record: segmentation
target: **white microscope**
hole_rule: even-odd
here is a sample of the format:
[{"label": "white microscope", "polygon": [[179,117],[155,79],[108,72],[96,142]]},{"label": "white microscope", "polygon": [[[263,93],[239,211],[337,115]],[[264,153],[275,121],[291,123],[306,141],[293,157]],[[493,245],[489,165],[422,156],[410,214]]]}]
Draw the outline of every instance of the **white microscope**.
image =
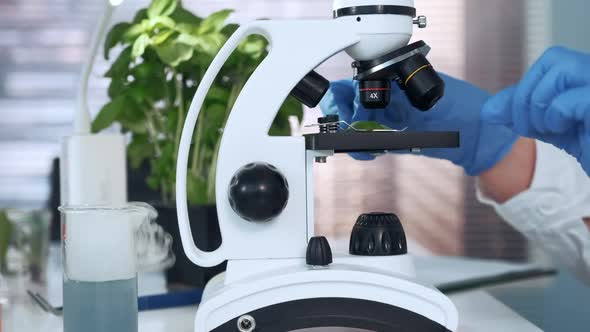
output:
[{"label": "white microscope", "polygon": [[[380,213],[363,214],[358,218],[351,235],[349,254],[333,255],[327,240],[314,234],[314,196],[313,164],[337,153],[384,151],[459,147],[459,134],[455,132],[431,132],[427,133],[386,131],[366,132],[340,129],[338,117],[319,118],[320,133],[300,137],[270,137],[268,131],[282,103],[291,94],[310,107],[316,106],[329,87],[329,82],[312,70],[344,49],[354,60],[355,79],[359,81],[361,99],[365,107],[378,111],[389,104],[392,81],[404,89],[412,104],[421,110],[429,110],[444,94],[444,84],[425,57],[430,49],[423,41],[408,45],[414,26],[426,27],[426,17],[417,17],[413,0],[334,0],[334,20],[260,20],[241,26],[227,42],[210,66],[197,90],[185,123],[178,156],[176,196],[180,231],[185,253],[197,266],[210,267],[228,261],[227,270],[210,281],[206,287],[195,319],[195,332],[248,332],[293,331],[306,328],[329,327],[354,328],[372,331],[457,331],[458,313],[452,302],[435,288],[417,281],[411,257],[407,256],[406,239],[400,222],[394,214]],[[191,234],[187,210],[186,181],[189,150],[196,122],[206,95],[222,66],[243,38],[258,33],[270,41],[270,53],[248,80],[235,104],[223,132],[217,168],[216,196],[222,243],[214,252],[203,252],[197,248]]]}]

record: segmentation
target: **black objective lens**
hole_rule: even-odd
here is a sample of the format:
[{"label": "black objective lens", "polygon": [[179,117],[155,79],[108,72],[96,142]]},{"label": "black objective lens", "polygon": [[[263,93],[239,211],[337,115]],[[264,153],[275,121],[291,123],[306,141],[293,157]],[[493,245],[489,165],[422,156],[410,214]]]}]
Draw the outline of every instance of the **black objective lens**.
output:
[{"label": "black objective lens", "polygon": [[413,106],[423,111],[431,109],[444,95],[445,84],[424,55],[420,54],[416,54],[399,63],[397,70],[400,79],[399,82],[401,88],[404,89]]},{"label": "black objective lens", "polygon": [[365,81],[361,80],[359,84],[360,99],[363,106],[368,109],[383,109],[387,107],[390,102],[391,98],[391,80],[371,80]]}]

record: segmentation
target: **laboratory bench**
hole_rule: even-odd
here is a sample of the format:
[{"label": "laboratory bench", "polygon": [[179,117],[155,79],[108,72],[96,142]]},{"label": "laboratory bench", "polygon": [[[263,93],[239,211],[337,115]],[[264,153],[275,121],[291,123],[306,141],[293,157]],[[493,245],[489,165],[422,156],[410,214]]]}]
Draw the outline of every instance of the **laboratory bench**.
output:
[{"label": "laboratory bench", "polygon": [[[490,294],[487,289],[476,289],[453,293],[450,297],[457,307],[460,315],[460,332],[490,332],[505,331],[534,332],[542,330]],[[426,257],[416,257],[416,265],[420,278],[433,284],[447,284],[462,280],[529,270],[535,266],[459,258],[437,257]],[[62,319],[45,312],[28,297],[23,290],[22,295],[15,298],[11,304],[2,306],[1,316],[2,328],[0,332],[26,332],[30,331],[57,332],[63,330]],[[193,332],[193,323],[197,306],[139,312],[139,332]],[[58,249],[53,247],[48,269],[47,288],[39,291],[45,294],[51,303],[55,305],[61,304],[61,275]],[[139,295],[160,294],[166,290],[164,273],[140,274],[138,281]],[[503,289],[512,289],[537,287],[542,288],[551,281],[551,277],[545,277],[503,285]],[[334,329],[313,329],[314,332],[334,332]],[[336,330],[344,332],[343,328]]]}]

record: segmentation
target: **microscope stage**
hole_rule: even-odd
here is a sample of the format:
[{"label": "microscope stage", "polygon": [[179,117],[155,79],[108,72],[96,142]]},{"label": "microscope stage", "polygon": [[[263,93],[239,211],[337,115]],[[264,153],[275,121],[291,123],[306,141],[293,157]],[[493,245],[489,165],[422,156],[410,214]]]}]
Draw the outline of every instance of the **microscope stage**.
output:
[{"label": "microscope stage", "polygon": [[458,148],[460,145],[460,134],[457,132],[401,132],[383,131],[361,132],[350,131],[348,132],[324,133],[304,135],[306,142],[306,149],[316,151],[333,151],[337,153],[370,152],[382,152],[400,150],[408,150],[438,148]]}]

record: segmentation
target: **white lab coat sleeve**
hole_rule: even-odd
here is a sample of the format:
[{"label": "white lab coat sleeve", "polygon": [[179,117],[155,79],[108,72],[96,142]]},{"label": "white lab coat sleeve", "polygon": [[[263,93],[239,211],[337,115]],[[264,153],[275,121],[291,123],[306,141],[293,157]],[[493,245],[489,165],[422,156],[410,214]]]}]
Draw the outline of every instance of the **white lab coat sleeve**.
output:
[{"label": "white lab coat sleeve", "polygon": [[535,172],[531,186],[528,190],[516,196],[504,204],[499,204],[484,196],[478,188],[478,197],[481,202],[493,206],[502,218],[525,236],[533,244],[542,248],[558,262],[571,270],[583,281],[590,284],[590,232],[583,220],[590,216],[590,178],[574,158],[553,146],[542,142],[537,142],[537,158]]}]

